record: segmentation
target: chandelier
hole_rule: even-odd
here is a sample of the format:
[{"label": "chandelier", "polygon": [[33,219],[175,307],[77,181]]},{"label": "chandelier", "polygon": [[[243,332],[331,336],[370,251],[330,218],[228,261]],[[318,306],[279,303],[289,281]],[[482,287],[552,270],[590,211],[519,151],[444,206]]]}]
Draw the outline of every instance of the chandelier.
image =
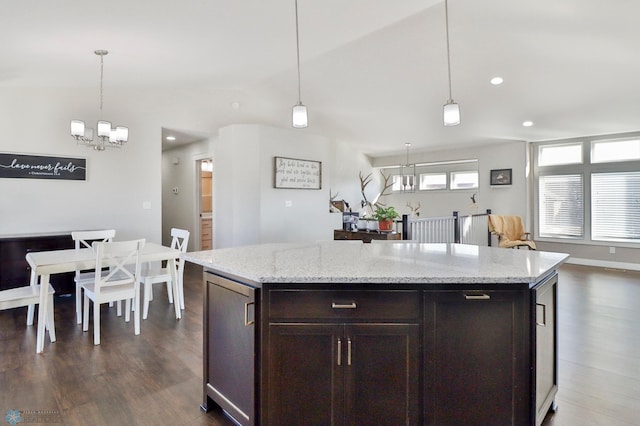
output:
[{"label": "chandelier", "polygon": [[102,120],[103,100],[103,57],[109,53],[105,50],[97,50],[93,52],[100,57],[100,101],[99,105],[100,111],[100,118],[97,124],[97,140],[94,140],[94,129],[86,127],[84,121],[80,120],[71,120],[71,135],[77,142],[98,151],[103,151],[108,147],[114,147],[118,148],[128,141],[128,127],[118,126],[113,128],[111,122]]},{"label": "chandelier", "polygon": [[401,192],[414,192],[416,187],[416,173],[415,169],[416,167],[415,163],[409,163],[409,150],[412,143],[405,143],[406,151],[406,163],[400,166],[400,174]]}]

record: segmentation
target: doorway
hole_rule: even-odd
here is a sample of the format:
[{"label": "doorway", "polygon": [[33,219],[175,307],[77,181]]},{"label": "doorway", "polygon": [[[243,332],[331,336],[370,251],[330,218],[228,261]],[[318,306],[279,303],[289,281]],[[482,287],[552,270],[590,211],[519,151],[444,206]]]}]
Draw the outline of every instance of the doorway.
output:
[{"label": "doorway", "polygon": [[213,246],[212,219],[213,207],[212,193],[213,165],[212,159],[197,160],[196,168],[199,172],[198,189],[199,187],[199,215],[200,219],[199,223],[200,229],[200,250],[211,250]]}]

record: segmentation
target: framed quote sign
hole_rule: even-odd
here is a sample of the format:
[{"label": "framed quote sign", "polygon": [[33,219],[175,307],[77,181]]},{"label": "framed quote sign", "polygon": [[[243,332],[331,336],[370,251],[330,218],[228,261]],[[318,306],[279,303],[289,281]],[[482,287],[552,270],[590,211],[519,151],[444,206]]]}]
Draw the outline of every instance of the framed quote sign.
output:
[{"label": "framed quote sign", "polygon": [[86,180],[86,159],[64,157],[44,156],[4,153],[0,153],[0,178],[52,179],[59,180]]},{"label": "framed quote sign", "polygon": [[322,165],[320,161],[314,161],[281,157],[274,157],[274,188],[304,189],[321,189],[321,169]]}]

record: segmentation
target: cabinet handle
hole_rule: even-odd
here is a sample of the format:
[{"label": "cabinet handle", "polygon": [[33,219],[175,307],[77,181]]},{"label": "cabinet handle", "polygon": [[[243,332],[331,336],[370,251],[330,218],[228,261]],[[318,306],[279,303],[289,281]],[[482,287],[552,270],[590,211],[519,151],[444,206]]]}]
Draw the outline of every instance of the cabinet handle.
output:
[{"label": "cabinet handle", "polygon": [[536,325],[539,326],[546,327],[546,305],[540,303],[536,303],[536,306],[538,306],[542,307],[542,322],[538,322],[537,317],[537,311],[536,314]]},{"label": "cabinet handle", "polygon": [[466,300],[490,300],[491,298],[491,296],[487,294],[471,295],[465,294],[464,296]]},{"label": "cabinet handle", "polygon": [[351,360],[352,346],[352,342],[350,338],[348,338],[347,341],[347,365],[350,366],[351,366]]},{"label": "cabinet handle", "polygon": [[248,302],[244,304],[244,325],[247,326],[253,325],[255,322],[255,320],[249,320],[249,307],[250,305],[254,305],[255,302]]},{"label": "cabinet handle", "polygon": [[356,309],[357,307],[356,303],[354,302],[352,302],[348,304],[344,304],[333,302],[332,303],[332,308],[335,309]]},{"label": "cabinet handle", "polygon": [[339,337],[337,340],[337,365],[340,366],[341,364],[341,347],[342,345],[341,340]]}]

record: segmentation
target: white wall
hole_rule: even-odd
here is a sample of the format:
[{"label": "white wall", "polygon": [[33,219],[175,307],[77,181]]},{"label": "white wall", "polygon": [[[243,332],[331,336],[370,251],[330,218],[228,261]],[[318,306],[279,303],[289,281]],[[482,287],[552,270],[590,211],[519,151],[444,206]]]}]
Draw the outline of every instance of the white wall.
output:
[{"label": "white wall", "polygon": [[[123,148],[99,152],[76,144],[69,134],[70,118],[84,119],[93,128],[98,118],[96,91],[46,90],[16,90],[0,89],[0,126],[3,134],[0,148],[1,152],[87,158],[87,181],[64,181],[33,179],[0,179],[0,235],[33,234],[81,229],[116,228],[118,240],[143,237],[156,242],[160,242],[160,127],[135,102],[119,100],[118,107],[106,111],[103,117],[118,125],[127,125],[130,130],[130,142]],[[143,202],[149,202],[152,209],[143,209]]]},{"label": "white wall", "polygon": [[[329,192],[335,157],[335,142],[331,139],[294,129],[282,129],[257,125],[233,125],[221,129],[214,145],[213,160],[213,197],[214,247],[219,248],[271,242],[298,242],[333,239],[333,229],[341,228],[341,215],[329,213]],[[322,162],[322,190],[287,189],[273,188],[274,156],[288,157]],[[286,207],[286,201],[291,202],[291,207]]]},{"label": "white wall", "polygon": [[[406,205],[408,201],[413,205],[421,204],[420,217],[450,216],[454,210],[464,214],[481,213],[490,208],[494,214],[521,215],[528,224],[530,217],[530,211],[528,207],[528,186],[526,174],[527,148],[525,142],[516,141],[468,148],[416,153],[411,153],[410,160],[415,163],[478,159],[479,188],[471,190],[441,191],[417,191],[413,193],[395,193],[383,198],[383,202],[394,207],[402,214],[409,214],[410,210]],[[512,169],[512,186],[490,186],[490,173],[491,169]],[[388,156],[374,159],[373,164],[377,167],[400,164],[406,161],[404,156]],[[472,208],[472,202],[470,198],[476,192],[477,207]]]}]

